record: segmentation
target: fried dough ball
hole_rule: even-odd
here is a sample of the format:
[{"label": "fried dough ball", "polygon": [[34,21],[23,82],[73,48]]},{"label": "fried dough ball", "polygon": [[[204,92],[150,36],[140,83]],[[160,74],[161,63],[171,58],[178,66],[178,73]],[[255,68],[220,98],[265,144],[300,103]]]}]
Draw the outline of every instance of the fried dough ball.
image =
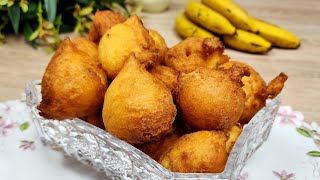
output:
[{"label": "fried dough ball", "polygon": [[173,172],[188,173],[218,173],[223,171],[227,160],[228,156],[226,149],[226,144],[227,138],[223,132],[215,131],[200,131],[193,133],[182,136],[173,146],[160,157],[159,163],[167,169]]},{"label": "fried dough ball", "polygon": [[245,93],[242,89],[243,84],[241,82],[242,77],[249,74],[247,69],[236,66],[234,66],[230,69],[226,70],[222,68],[215,70],[207,68],[202,68],[187,74],[183,74],[178,80],[178,87],[176,101],[177,107],[186,125],[195,130],[217,130],[228,129],[237,123],[244,109],[245,97]]},{"label": "fried dough ball", "polygon": [[151,29],[149,29],[149,34],[153,39],[155,42],[155,46],[159,51],[159,62],[157,63],[162,64],[164,63],[164,61],[165,57],[168,50],[168,48],[163,37],[156,31]]},{"label": "fried dough ball", "polygon": [[120,13],[111,11],[109,10],[105,10],[103,11],[96,11],[94,18],[89,30],[88,37],[89,40],[97,44],[99,44],[99,42],[101,38],[105,33],[105,32],[113,26],[120,23],[124,22],[126,19]]},{"label": "fried dough ball", "polygon": [[222,43],[214,38],[189,37],[173,47],[168,50],[167,55],[165,61],[165,65],[166,65],[178,71],[187,73],[191,72],[200,67],[215,68],[215,67],[228,61],[229,57],[223,54],[224,50],[224,47]]},{"label": "fried dough ball", "polygon": [[102,117],[102,109],[100,109],[100,110],[83,118],[80,118],[83,120],[89,123],[90,124],[91,124],[102,129],[106,129],[105,128]]},{"label": "fried dough ball", "polygon": [[259,110],[265,106],[266,99],[275,97],[283,90],[284,84],[288,77],[283,73],[281,73],[273,80],[267,86],[265,81],[261,77],[252,67],[245,63],[241,62],[233,61],[229,61],[221,66],[227,69],[234,65],[248,68],[251,76],[244,76],[241,80],[244,85],[242,88],[245,91],[246,95],[245,107],[242,115],[239,121],[241,124],[245,124],[249,122],[252,118]]},{"label": "fried dough ball", "polygon": [[132,55],[122,69],[116,78],[111,83],[105,95],[105,99],[103,109],[103,120],[107,131],[116,137],[132,144],[141,144],[160,139],[161,137],[165,135],[172,126],[174,120],[176,115],[176,108],[173,102],[172,96],[170,92],[161,81],[156,78],[145,69],[144,65],[141,65],[137,59]]},{"label": "fried dough ball", "polygon": [[236,142],[242,131],[242,127],[239,123],[233,126],[228,130],[224,131],[228,133],[228,139],[226,143],[226,147],[227,153],[230,153],[231,152],[233,147]]},{"label": "fried dough ball", "polygon": [[72,42],[75,47],[80,50],[84,52],[93,57],[94,57],[95,60],[98,61],[98,48],[96,44],[86,38],[82,37],[78,37],[71,39]]},{"label": "fried dough ball", "polygon": [[176,129],[177,128],[172,128],[167,135],[166,135],[157,141],[155,141],[135,146],[139,149],[152,158],[156,161],[158,161],[161,155],[169,149],[182,135],[183,134]]},{"label": "fried dough ball", "polygon": [[150,61],[159,61],[159,50],[155,46],[155,42],[149,34],[148,30],[146,30],[141,21],[138,17],[134,15],[127,19],[124,23],[118,24],[110,28],[101,39],[99,45],[98,49],[99,55],[99,59],[104,68],[107,72],[109,79],[114,79],[119,72],[126,61],[133,52],[140,63],[144,63]]},{"label": "fried dough ball", "polygon": [[42,87],[41,92],[42,96],[42,100],[38,108],[41,112],[40,115],[46,118],[55,119],[63,119],[87,116],[95,112],[102,106],[107,86],[107,80],[104,71],[94,58],[86,53],[76,48],[76,46],[67,37],[61,44],[49,63],[42,79]]},{"label": "fried dough ball", "polygon": [[178,76],[179,76],[179,72],[172,69],[172,68],[165,66],[163,66],[159,65],[161,66],[156,66],[151,69],[150,72],[153,75],[164,83],[169,90],[173,93],[177,86]]}]

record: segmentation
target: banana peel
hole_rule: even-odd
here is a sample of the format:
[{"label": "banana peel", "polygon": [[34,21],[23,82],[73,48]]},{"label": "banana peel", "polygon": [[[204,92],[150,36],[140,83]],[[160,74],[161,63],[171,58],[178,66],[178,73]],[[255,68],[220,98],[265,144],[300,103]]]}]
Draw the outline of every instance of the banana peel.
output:
[{"label": "banana peel", "polygon": [[248,15],[246,11],[230,0],[202,0],[202,3],[206,5],[215,11],[221,14],[227,18],[236,28],[245,30],[253,32],[257,32],[258,30],[254,21],[252,17]]},{"label": "banana peel", "polygon": [[286,30],[275,25],[273,25],[271,24],[258,19],[254,19],[255,21],[256,27],[257,25],[258,30],[257,34],[261,36],[265,39],[272,43],[272,46],[284,48],[295,48],[299,47],[300,43],[300,40],[292,33]]},{"label": "banana peel", "polygon": [[243,51],[253,53],[258,53],[262,54],[265,53],[269,51],[271,47],[271,43],[266,40],[262,37],[256,34],[242,30],[238,29],[234,35],[224,35],[223,37],[223,41],[225,44],[226,45],[232,48]]},{"label": "banana peel", "polygon": [[219,38],[210,32],[195,24],[186,17],[184,13],[180,13],[176,18],[175,23],[175,28],[178,34],[184,38],[191,37],[203,37],[201,38],[213,37],[219,40]]},{"label": "banana peel", "polygon": [[197,24],[215,33],[220,34],[226,34],[230,35],[234,34],[236,29],[229,21],[229,20],[222,15],[214,11],[208,7],[198,2],[194,1],[189,1],[186,6],[185,9],[186,16],[192,21]]}]

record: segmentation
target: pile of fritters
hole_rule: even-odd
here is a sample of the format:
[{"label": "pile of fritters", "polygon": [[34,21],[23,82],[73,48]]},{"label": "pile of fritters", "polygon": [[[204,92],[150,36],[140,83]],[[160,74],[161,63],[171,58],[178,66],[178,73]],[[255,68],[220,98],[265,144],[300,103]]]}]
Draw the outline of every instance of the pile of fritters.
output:
[{"label": "pile of fritters", "polygon": [[188,38],[168,49],[163,37],[156,31],[145,28],[141,20],[134,15],[126,19],[119,14],[111,11],[98,11],[95,16],[87,38],[64,39],[48,65],[42,80],[42,100],[38,108],[42,117],[61,120],[73,118],[80,118],[135,146],[153,158],[169,170],[176,172],[203,173],[214,173],[223,171],[229,154],[241,132],[243,127],[265,104],[266,99],[276,97],[281,91],[287,78],[283,72],[267,85],[257,72],[247,64],[236,61],[229,61],[229,57],[224,54],[224,45],[213,38]]}]

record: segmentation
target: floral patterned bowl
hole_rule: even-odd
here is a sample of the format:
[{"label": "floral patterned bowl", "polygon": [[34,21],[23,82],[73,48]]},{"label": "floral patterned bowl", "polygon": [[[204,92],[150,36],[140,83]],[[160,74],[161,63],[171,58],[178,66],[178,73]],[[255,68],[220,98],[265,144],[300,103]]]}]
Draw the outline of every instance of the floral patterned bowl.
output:
[{"label": "floral patterned bowl", "polygon": [[268,101],[266,106],[257,113],[249,123],[245,125],[242,132],[230,154],[225,168],[222,173],[173,173],[167,170],[151,158],[139,150],[127,143],[114,137],[105,131],[83,121],[79,119],[67,119],[63,121],[54,120],[50,119],[46,119],[40,116],[37,107],[41,100],[41,81],[29,81],[26,85],[26,97],[28,106],[32,109],[33,120],[36,125],[41,138],[44,144],[47,144],[54,149],[59,149],[63,151],[68,155],[74,157],[81,162],[88,164],[100,171],[105,172],[106,176],[111,179],[148,179],[152,180],[161,179],[175,180],[190,179],[196,179],[231,180],[235,180],[238,176],[245,164],[247,160],[260,146],[267,139],[278,110],[280,103],[280,99],[278,98]]}]

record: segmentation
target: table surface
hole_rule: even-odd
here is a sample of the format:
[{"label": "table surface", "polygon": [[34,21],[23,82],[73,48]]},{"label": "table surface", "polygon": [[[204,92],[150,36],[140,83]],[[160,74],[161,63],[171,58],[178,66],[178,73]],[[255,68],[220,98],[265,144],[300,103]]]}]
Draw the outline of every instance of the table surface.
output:
[{"label": "table surface", "polygon": [[[314,0],[301,1],[297,0],[269,0],[265,1],[261,0],[256,1],[246,0],[235,0],[235,2],[243,7],[251,15],[280,26],[291,31],[301,39],[302,43],[299,49],[294,50],[278,49],[273,49],[265,55],[258,55],[245,53],[227,49],[226,52],[233,60],[238,60],[249,63],[257,70],[266,81],[269,81],[281,72],[285,72],[289,77],[284,89],[280,96],[282,100],[282,105],[290,105],[295,109],[303,112],[307,121],[316,121],[320,122],[320,58],[320,0]],[[47,53],[41,48],[36,50],[25,44],[22,37],[9,37],[6,44],[0,48],[0,101],[20,98],[23,91],[25,82],[28,80],[40,79],[52,55]],[[181,40],[174,30],[174,21],[176,14],[182,12],[186,0],[173,1],[168,11],[158,14],[141,14],[146,27],[154,29],[160,32],[164,37],[170,48]]]}]

